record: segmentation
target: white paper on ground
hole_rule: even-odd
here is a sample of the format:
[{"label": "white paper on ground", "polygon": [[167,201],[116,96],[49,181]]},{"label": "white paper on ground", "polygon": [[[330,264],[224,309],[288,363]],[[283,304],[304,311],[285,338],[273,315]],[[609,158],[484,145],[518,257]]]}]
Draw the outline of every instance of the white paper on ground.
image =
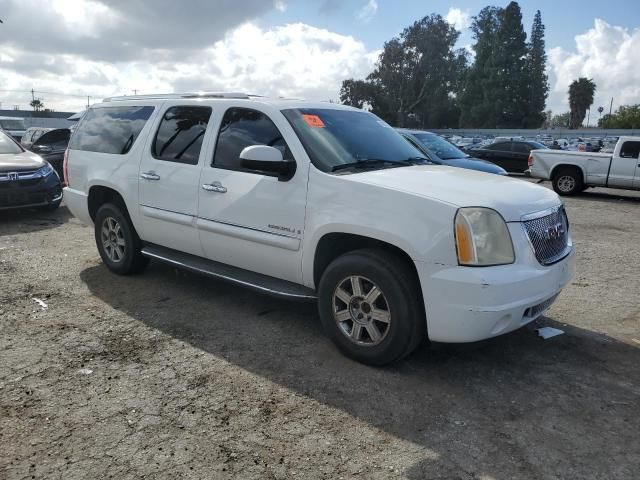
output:
[{"label": "white paper on ground", "polygon": [[40,305],[40,307],[44,310],[45,310],[49,307],[48,306],[43,300],[34,297],[33,300]]},{"label": "white paper on ground", "polygon": [[548,339],[566,333],[563,331],[555,328],[549,327],[538,328],[538,335],[544,339]]}]

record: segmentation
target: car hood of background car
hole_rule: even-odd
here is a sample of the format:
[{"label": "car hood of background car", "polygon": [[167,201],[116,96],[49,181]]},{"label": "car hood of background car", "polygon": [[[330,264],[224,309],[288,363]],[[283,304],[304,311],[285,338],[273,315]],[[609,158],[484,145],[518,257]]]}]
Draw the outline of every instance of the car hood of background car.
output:
[{"label": "car hood of background car", "polygon": [[456,167],[469,169],[502,175],[506,175],[508,173],[503,168],[488,161],[483,160],[471,157],[465,158],[442,160],[443,164]]},{"label": "car hood of background car", "polygon": [[23,152],[19,154],[0,154],[0,171],[6,172],[9,171],[15,171],[34,170],[42,167],[45,165],[45,161],[37,155],[30,152]]},{"label": "car hood of background car", "polygon": [[521,221],[522,216],[562,205],[559,197],[551,190],[526,181],[498,175],[453,167],[434,165],[420,165],[422,166],[402,167],[360,172],[342,176],[340,177],[351,181],[386,188],[445,202],[460,207],[487,207],[497,211],[509,222]]}]

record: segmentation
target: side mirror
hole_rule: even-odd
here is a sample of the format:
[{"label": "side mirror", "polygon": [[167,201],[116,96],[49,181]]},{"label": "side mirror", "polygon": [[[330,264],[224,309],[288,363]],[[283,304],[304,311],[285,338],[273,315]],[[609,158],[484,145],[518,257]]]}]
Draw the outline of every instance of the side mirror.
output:
[{"label": "side mirror", "polygon": [[285,181],[293,177],[296,167],[296,162],[284,160],[281,151],[273,147],[261,145],[255,145],[244,148],[240,154],[241,166],[246,169],[278,177],[278,180]]}]

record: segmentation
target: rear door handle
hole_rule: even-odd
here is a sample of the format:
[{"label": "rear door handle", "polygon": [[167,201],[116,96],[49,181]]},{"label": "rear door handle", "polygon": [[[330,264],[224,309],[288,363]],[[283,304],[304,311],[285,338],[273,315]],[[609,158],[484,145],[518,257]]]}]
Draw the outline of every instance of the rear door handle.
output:
[{"label": "rear door handle", "polygon": [[205,190],[210,192],[223,193],[227,193],[227,188],[222,185],[221,183],[216,181],[217,182],[213,182],[210,184],[203,184],[202,187]]},{"label": "rear door handle", "polygon": [[140,178],[147,180],[158,181],[161,177],[158,175],[153,171],[148,171],[150,172],[145,172],[140,174]]}]

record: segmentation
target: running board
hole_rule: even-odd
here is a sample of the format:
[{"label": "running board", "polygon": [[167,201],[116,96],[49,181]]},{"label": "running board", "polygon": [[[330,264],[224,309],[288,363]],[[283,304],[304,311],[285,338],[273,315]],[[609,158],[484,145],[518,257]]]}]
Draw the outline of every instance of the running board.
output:
[{"label": "running board", "polygon": [[147,244],[140,253],[149,258],[159,260],[174,266],[194,272],[240,285],[267,294],[290,299],[313,301],[317,299],[316,293],[311,289],[298,284],[242,269],[206,259],[200,257],[153,244]]}]

